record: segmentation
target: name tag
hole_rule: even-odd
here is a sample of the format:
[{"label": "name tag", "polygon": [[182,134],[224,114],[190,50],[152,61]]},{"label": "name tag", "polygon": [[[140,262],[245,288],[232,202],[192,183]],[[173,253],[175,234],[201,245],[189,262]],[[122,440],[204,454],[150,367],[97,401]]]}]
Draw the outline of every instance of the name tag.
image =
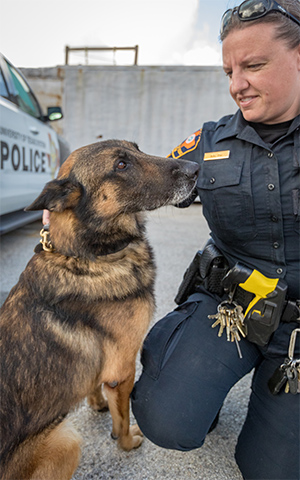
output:
[{"label": "name tag", "polygon": [[225,150],[227,151],[208,152],[207,151],[204,155],[204,161],[213,160],[225,159],[229,158],[230,154],[230,150]]}]

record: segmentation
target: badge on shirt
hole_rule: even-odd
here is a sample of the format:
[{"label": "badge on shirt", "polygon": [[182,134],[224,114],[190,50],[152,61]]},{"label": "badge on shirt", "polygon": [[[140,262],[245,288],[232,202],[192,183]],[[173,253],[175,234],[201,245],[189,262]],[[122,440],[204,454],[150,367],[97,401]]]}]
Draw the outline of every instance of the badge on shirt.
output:
[{"label": "badge on shirt", "polygon": [[204,161],[215,160],[225,159],[229,158],[230,154],[230,150],[226,150],[224,151],[210,152],[206,152],[204,155]]},{"label": "badge on shirt", "polygon": [[184,142],[174,149],[168,157],[172,157],[176,159],[181,157],[187,153],[196,149],[198,145],[201,138],[202,129],[200,129],[188,137]]}]

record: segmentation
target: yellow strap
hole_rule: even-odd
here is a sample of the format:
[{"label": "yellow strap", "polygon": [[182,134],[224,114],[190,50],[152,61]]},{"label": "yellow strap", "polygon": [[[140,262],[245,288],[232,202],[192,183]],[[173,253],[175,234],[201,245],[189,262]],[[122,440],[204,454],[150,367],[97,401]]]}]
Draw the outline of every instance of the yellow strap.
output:
[{"label": "yellow strap", "polygon": [[254,299],[250,302],[244,315],[246,316],[253,306],[262,298],[266,298],[268,294],[275,290],[279,279],[274,278],[274,279],[266,277],[257,270],[253,270],[253,271],[246,281],[244,283],[240,283],[239,286],[245,290],[254,294],[255,294]]}]

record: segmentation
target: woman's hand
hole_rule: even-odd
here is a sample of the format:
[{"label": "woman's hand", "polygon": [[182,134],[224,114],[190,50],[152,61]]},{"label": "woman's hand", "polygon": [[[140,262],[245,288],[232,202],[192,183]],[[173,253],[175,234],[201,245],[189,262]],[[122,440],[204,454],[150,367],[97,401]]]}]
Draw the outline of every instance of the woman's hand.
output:
[{"label": "woman's hand", "polygon": [[43,210],[43,214],[42,221],[43,225],[46,225],[50,223],[50,211],[48,210]]}]

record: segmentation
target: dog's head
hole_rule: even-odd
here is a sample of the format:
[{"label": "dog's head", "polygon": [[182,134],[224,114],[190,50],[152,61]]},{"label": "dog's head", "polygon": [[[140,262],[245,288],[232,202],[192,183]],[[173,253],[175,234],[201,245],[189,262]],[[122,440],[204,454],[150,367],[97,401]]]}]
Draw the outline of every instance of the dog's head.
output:
[{"label": "dog's head", "polygon": [[136,144],[131,142],[115,140],[108,140],[83,147],[72,153],[60,169],[57,179],[48,183],[40,195],[26,210],[35,210],[46,209],[56,212],[62,212],[68,209],[75,210],[78,216],[91,214],[101,219],[107,219],[123,213],[134,213],[146,210],[152,210],[165,205],[179,203],[188,197],[195,186],[198,172],[198,165],[192,162],[151,156],[141,152]]}]

